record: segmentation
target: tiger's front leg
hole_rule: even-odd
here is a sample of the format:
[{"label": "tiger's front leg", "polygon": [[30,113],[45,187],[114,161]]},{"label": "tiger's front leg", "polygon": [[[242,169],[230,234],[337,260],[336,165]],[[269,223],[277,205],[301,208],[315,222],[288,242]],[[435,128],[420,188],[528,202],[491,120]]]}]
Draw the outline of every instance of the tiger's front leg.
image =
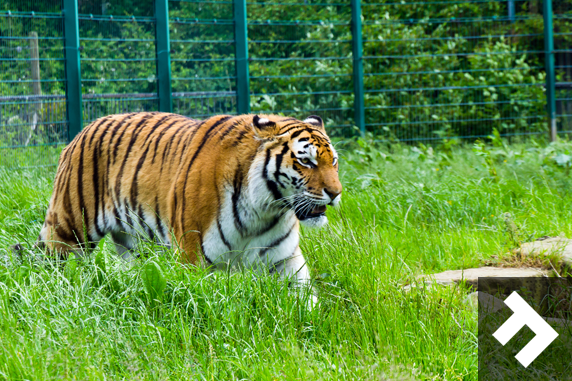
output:
[{"label": "tiger's front leg", "polygon": [[318,301],[315,290],[311,285],[311,278],[308,267],[299,247],[297,247],[293,255],[283,260],[278,264],[275,265],[275,271],[283,278],[292,280],[292,287],[298,287],[303,293],[308,292],[308,307],[311,308],[317,305]]}]

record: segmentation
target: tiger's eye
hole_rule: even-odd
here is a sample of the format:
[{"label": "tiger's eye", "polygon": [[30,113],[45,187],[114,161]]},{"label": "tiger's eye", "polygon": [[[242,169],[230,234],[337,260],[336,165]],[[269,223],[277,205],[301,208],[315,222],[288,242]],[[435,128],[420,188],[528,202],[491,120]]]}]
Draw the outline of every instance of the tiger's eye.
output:
[{"label": "tiger's eye", "polygon": [[309,164],[310,162],[310,160],[309,159],[305,157],[306,158],[301,158],[300,161],[304,164]]}]

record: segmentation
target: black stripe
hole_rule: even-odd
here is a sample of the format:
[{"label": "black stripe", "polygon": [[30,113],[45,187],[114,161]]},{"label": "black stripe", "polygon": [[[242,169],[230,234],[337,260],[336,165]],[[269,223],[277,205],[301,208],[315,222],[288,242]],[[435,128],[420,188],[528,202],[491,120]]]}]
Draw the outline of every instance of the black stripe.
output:
[{"label": "black stripe", "polygon": [[328,144],[330,143],[329,138],[326,134],[326,133],[319,129],[313,129],[312,131],[321,135],[322,135],[322,137]]},{"label": "black stripe", "polygon": [[[291,129],[289,129],[285,131],[281,131],[284,129],[294,125],[299,125],[297,126],[303,127],[303,126],[302,122],[298,121],[294,122],[296,123],[290,123],[282,126],[280,129],[278,134],[281,135],[282,135],[289,131]],[[295,126],[294,128],[296,128]]]},{"label": "black stripe", "polygon": [[[113,124],[115,120],[113,120],[105,126],[105,129],[99,137],[97,142],[99,143],[96,147],[100,156],[104,152],[106,152],[107,158],[107,169],[104,173],[102,177],[101,191],[99,195],[100,196],[99,201],[101,205],[101,214],[103,217],[104,229],[108,227],[107,221],[107,217],[105,215],[105,194],[109,195],[109,189],[108,185],[109,181],[109,174],[110,158],[111,152],[109,149],[111,141],[114,138],[111,136],[109,145],[108,143],[104,149],[103,144],[105,137],[110,131]],[[96,200],[96,220],[95,218],[96,229],[99,229],[99,210]],[[118,122],[118,124],[128,120],[125,118]],[[136,115],[136,113],[131,113],[129,117]]]},{"label": "black stripe", "polygon": [[80,212],[84,218],[82,222],[86,224],[87,237],[84,236],[84,242],[93,240],[89,235],[89,222],[90,224],[89,216],[89,212],[86,208],[84,203],[83,184],[83,171],[84,163],[85,141],[85,136],[81,141],[80,156],[77,175],[77,179],[78,183],[77,185],[78,189],[77,189],[79,201]]},{"label": "black stripe", "polygon": [[[146,144],[148,140],[153,138],[154,137],[154,133],[158,127],[162,124],[163,121],[165,121],[170,118],[174,117],[174,115],[170,114],[163,118],[157,123],[151,127],[151,130],[143,142],[142,145]],[[169,125],[168,125],[160,132],[164,133],[169,128],[173,125],[178,122],[176,119],[175,121]]]},{"label": "black stripe", "polygon": [[[200,129],[206,121],[204,121],[191,127],[195,127],[187,137],[183,146],[183,151],[190,144],[191,144],[195,136]],[[166,156],[169,152],[172,144],[170,144],[167,150],[164,151],[162,160],[164,161]],[[175,155],[171,155],[171,165],[172,163],[173,158],[174,160]],[[183,137],[183,135],[182,134],[180,138],[178,141],[179,144]]]},{"label": "black stripe", "polygon": [[277,200],[283,197],[282,196],[275,182],[269,179],[268,174],[268,166],[270,159],[270,147],[266,152],[266,156],[263,173],[263,177],[266,181],[267,186],[268,188],[271,192],[276,200]]},{"label": "black stripe", "polygon": [[138,180],[138,175],[144,163],[150,147],[152,144],[152,140],[147,146],[147,147],[144,152],[141,156],[137,164],[133,178],[131,186],[131,191],[130,193],[131,197],[131,201],[134,207],[138,204],[136,199],[138,195],[138,185],[137,178]]},{"label": "black stripe", "polygon": [[99,206],[100,200],[99,177],[98,169],[99,165],[98,161],[99,159],[99,147],[96,145],[93,151],[93,155],[92,159],[93,165],[93,173],[92,180],[94,192],[94,210],[95,208],[94,223],[96,232],[99,237],[102,237],[106,234],[102,231],[99,226]]},{"label": "black stripe", "polygon": [[288,232],[284,235],[280,237],[275,240],[265,248],[264,249],[260,251],[259,256],[261,257],[267,253],[270,250],[276,247],[291,235],[294,225],[293,225]]},{"label": "black stripe", "polygon": [[[70,194],[69,190],[70,184],[69,178],[65,183],[65,189],[63,193],[63,208],[66,215],[74,217],[73,208],[72,204],[71,203]],[[74,227],[75,225],[75,219],[74,221]]]},{"label": "black stripe", "polygon": [[166,240],[167,238],[162,222],[160,218],[160,209],[158,195],[156,195],[155,200],[155,211],[157,228],[160,232],[160,235]]},{"label": "black stripe", "polygon": [[[112,136],[109,143],[108,153],[110,156],[113,152],[113,160],[115,163],[118,148],[122,139],[124,135],[130,128],[127,127],[123,129],[120,135],[117,135],[118,131],[131,116],[128,116],[120,120],[116,120],[117,122],[113,131]],[[146,115],[140,119],[140,124],[151,117],[151,115]],[[113,144],[113,139],[117,136],[117,140],[112,152],[111,148]],[[133,114],[136,115],[138,114]]]},{"label": "black stripe", "polygon": [[129,212],[134,210],[134,208],[133,206],[129,204],[129,200],[126,197],[123,202],[125,206],[126,218],[126,223],[129,228],[133,228],[134,227],[132,219]]},{"label": "black stripe", "polygon": [[[170,114],[169,117],[175,117],[175,120],[170,124],[163,128],[159,134],[158,138],[156,139],[155,144],[153,159],[152,163],[154,163],[155,153],[156,155],[158,145],[160,141],[167,131],[174,125],[179,122],[181,121],[177,119],[176,119],[176,115]],[[159,124],[155,124],[157,125],[154,125],[144,141],[141,145],[144,146],[147,142],[148,140],[153,138],[155,136],[154,134],[156,130],[159,126]]]},{"label": "black stripe", "polygon": [[294,252],[289,256],[272,264],[270,268],[269,273],[272,274],[276,272],[279,265],[283,264],[290,259],[293,258],[294,255],[299,246],[297,246],[294,250]]},{"label": "black stripe", "polygon": [[267,145],[263,147],[261,145],[260,148],[262,148],[272,150],[278,147],[283,145],[283,141],[276,140],[274,143],[270,144]]},{"label": "black stripe", "polygon": [[280,178],[281,174],[280,169],[282,162],[284,156],[289,149],[288,142],[283,143],[283,148],[281,152],[277,155],[275,159],[276,159],[275,164],[276,162],[276,169],[274,175],[274,177],[279,185],[285,188],[285,186],[281,183]]},{"label": "black stripe", "polygon": [[[182,126],[177,129],[177,131],[171,137],[166,144],[166,145],[163,149],[163,151],[161,161],[161,174],[165,163],[165,159],[167,158],[174,140],[179,131],[184,127]],[[178,139],[177,142],[178,144],[181,139]],[[171,157],[172,160],[174,155],[174,153]]]},{"label": "black stripe", "polygon": [[113,213],[117,223],[118,223],[124,231],[128,230],[124,225],[120,215],[116,204],[114,200],[112,198],[113,206]]},{"label": "black stripe", "polygon": [[234,117],[232,116],[224,116],[218,120],[212,125],[209,128],[205,133],[201,142],[194,154],[191,160],[191,162],[189,166],[189,170],[192,165],[194,161],[210,137],[211,133],[215,131],[215,128],[219,126],[223,123],[232,118]]},{"label": "black stripe", "polygon": [[[174,203],[174,207],[172,211],[171,220],[171,226],[173,226],[176,218],[178,201],[177,194],[177,182],[175,181],[174,189],[173,193]],[[192,131],[187,138],[185,142],[185,148],[189,144],[191,144],[194,137],[201,127],[206,121],[203,121]],[[183,228],[183,216],[184,210],[183,208],[181,215],[181,228]],[[177,177],[179,176],[180,170],[182,162],[177,171]],[[188,171],[185,175],[188,176]],[[172,154],[172,159],[174,156]],[[187,180],[185,178],[185,183]],[[184,207],[184,202],[182,206]],[[184,193],[183,196],[184,199]],[[163,160],[164,162],[164,157]]]},{"label": "black stripe", "polygon": [[[70,173],[71,175],[72,159],[73,153],[78,142],[77,138],[75,138],[66,148],[66,154],[64,158],[62,159],[67,162],[67,166],[61,174],[61,176],[62,180],[66,179],[65,180],[61,185],[62,188],[69,179]],[[60,164],[60,165],[63,164],[63,160]],[[59,166],[58,169],[59,171]]]},{"label": "black stripe", "polygon": [[[177,211],[177,206],[178,202],[176,188],[176,181],[175,184],[173,195],[173,207],[171,215],[169,216],[170,218],[170,225],[172,228],[175,224],[176,217]],[[181,228],[182,229],[183,229],[182,225]]]},{"label": "black stripe", "polygon": [[[59,163],[57,172],[56,177],[56,181],[54,187],[54,192],[61,193],[66,184],[68,179],[67,174],[71,165],[70,161],[67,159],[70,153],[69,149],[65,151],[65,156],[62,151],[62,158]],[[64,163],[68,165],[63,169],[61,168]]]},{"label": "black stripe", "polygon": [[138,175],[143,165],[150,147],[150,144],[149,144],[140,158],[137,164],[133,178],[131,186],[131,193],[130,191],[131,202],[134,207],[139,204],[137,202],[138,190],[138,185],[137,178],[138,180]]},{"label": "black stripe", "polygon": [[[186,128],[192,128],[194,125],[190,127],[187,125],[182,125],[175,133],[172,137],[165,152],[164,151],[162,166],[162,168],[166,157],[165,154],[168,155],[171,149],[173,142],[178,134],[179,134],[179,132]],[[172,166],[174,160],[176,156],[176,153],[184,135],[182,133],[182,135],[177,138],[179,139],[176,139],[176,145],[172,155],[168,164]],[[185,151],[183,150],[187,147],[184,144],[182,150]]]},{"label": "black stripe", "polygon": [[219,218],[217,216],[217,225],[218,231],[220,235],[223,242],[228,249],[231,250],[231,248],[230,244],[225,237],[221,227]]},{"label": "black stripe", "polygon": [[[115,163],[117,156],[117,152],[123,138],[124,134],[131,128],[125,127],[119,136],[115,143],[113,150],[113,162]],[[153,114],[147,114],[141,119],[133,129],[133,134],[144,124],[155,115]],[[128,117],[122,120],[117,124],[112,136],[114,136],[118,130],[124,123],[128,118]],[[110,140],[110,146],[114,143]]]},{"label": "black stripe", "polygon": [[313,130],[309,128],[306,128],[299,130],[293,133],[290,137],[290,139],[294,139],[295,138],[304,132],[312,133],[313,131]]},{"label": "black stripe", "polygon": [[204,247],[201,234],[199,232],[199,237],[200,245],[203,256],[209,265],[212,265],[213,263],[210,259],[206,254],[206,250],[205,252]]},{"label": "black stripe", "polygon": [[149,236],[150,240],[154,240],[154,233],[151,228],[147,223],[145,219],[144,212],[142,207],[140,203],[138,207],[137,216],[138,216],[140,221],[140,225],[144,228],[146,234]]},{"label": "black stripe", "polygon": [[[149,126],[143,125],[139,125],[133,130],[130,141],[126,150],[124,160],[128,157],[135,143],[139,136],[145,129],[147,126],[149,129]],[[150,129],[151,130],[147,135],[144,141],[141,145],[144,145],[152,135],[153,132],[166,120],[172,116],[170,113],[157,121]]]},{"label": "black stripe", "polygon": [[65,229],[63,229],[63,225],[60,223],[56,228],[57,235],[64,241],[67,243],[74,242],[78,242],[77,234],[73,234],[75,233],[75,229],[72,227],[70,219],[66,217],[65,216],[64,220],[70,229],[72,231],[69,231]]},{"label": "black stripe", "polygon": [[[110,166],[113,152],[116,156],[117,150],[117,144],[113,151],[112,150],[113,139],[114,139],[117,132],[120,127],[126,120],[126,118],[117,122],[111,134],[111,137],[107,146],[107,157],[106,170],[105,183],[104,190],[108,197],[111,198],[115,205],[114,196],[112,192],[111,193],[111,188],[109,182]],[[122,132],[121,136],[128,130],[127,126]],[[115,156],[113,159],[113,163],[115,163]],[[122,139],[120,137],[117,139]],[[104,140],[102,138],[101,142]]]},{"label": "black stripe", "polygon": [[233,146],[235,147],[239,144],[241,143],[245,136],[249,131],[246,127],[240,131],[236,137],[233,142]]},{"label": "black stripe", "polygon": [[153,164],[154,163],[158,148],[159,142],[160,142],[162,138],[169,129],[177,123],[181,121],[178,120],[175,120],[175,121],[167,126],[160,132],[158,137],[155,141],[154,153],[153,156],[151,164]]},{"label": "black stripe", "polygon": [[229,132],[235,128],[241,123],[244,121],[241,119],[237,119],[226,128],[221,134],[221,140],[225,138]]},{"label": "black stripe", "polygon": [[90,138],[89,145],[89,147],[91,147],[93,140],[96,134],[98,128],[104,123],[110,120],[110,116],[108,116],[106,117],[101,119],[99,124],[95,125],[94,124],[95,122],[89,125],[86,129],[86,130],[89,129],[92,134]]},{"label": "black stripe", "polygon": [[214,184],[214,189],[217,199],[217,203],[219,207],[219,211],[217,213],[216,221],[219,234],[223,242],[228,249],[231,250],[231,247],[229,243],[224,235],[222,228],[220,224],[220,214],[221,202],[219,190],[217,182],[217,167],[215,162],[215,166],[213,171],[214,179],[213,178]]},{"label": "black stripe", "polygon": [[187,169],[185,177],[185,181],[183,185],[182,195],[183,199],[182,204],[182,208],[183,212],[181,216],[181,226],[184,227],[184,212],[186,200],[185,196],[189,173],[192,166],[195,160],[202,149],[205,145],[210,136],[211,132],[213,132],[217,126],[219,126],[226,121],[234,117],[232,116],[224,116],[219,119],[212,125],[209,128],[205,133],[201,142],[199,146],[196,150],[192,158],[191,159]]},{"label": "black stripe", "polygon": [[275,227],[280,221],[284,214],[279,214],[281,215],[276,215],[271,222],[262,229],[257,230],[257,231],[252,233],[252,236],[258,236],[262,235],[266,233]]},{"label": "black stripe", "polygon": [[233,211],[234,223],[236,228],[242,236],[244,227],[240,218],[238,208],[238,204],[240,200],[240,196],[241,194],[243,177],[242,176],[242,170],[240,166],[238,166],[235,173],[233,184],[232,207]]},{"label": "black stripe", "polygon": [[[122,178],[126,162],[127,162],[129,155],[141,130],[144,128],[142,120],[133,130],[130,141],[126,150],[124,156],[116,181],[115,192],[118,199],[120,196]],[[168,114],[155,123],[154,128],[160,124],[164,119],[168,118],[171,114]]]},{"label": "black stripe", "polygon": [[[100,234],[98,218],[99,218],[99,214],[98,201],[100,202],[103,210],[104,210],[105,201],[104,196],[106,192],[106,183],[108,180],[109,167],[107,171],[104,175],[101,189],[102,187],[102,192],[98,194],[100,197],[96,198],[96,202],[95,213],[96,213],[95,220],[96,229],[98,230],[98,234]],[[98,143],[95,148],[96,153],[93,154],[98,156],[102,154],[103,141],[110,129],[113,124],[114,120],[105,125],[104,130],[101,134],[98,139]],[[96,174],[99,180],[99,174],[95,172],[99,170],[94,166],[94,178],[95,178]],[[107,150],[108,161],[109,165],[109,152]],[[97,189],[99,193],[99,185]]]}]

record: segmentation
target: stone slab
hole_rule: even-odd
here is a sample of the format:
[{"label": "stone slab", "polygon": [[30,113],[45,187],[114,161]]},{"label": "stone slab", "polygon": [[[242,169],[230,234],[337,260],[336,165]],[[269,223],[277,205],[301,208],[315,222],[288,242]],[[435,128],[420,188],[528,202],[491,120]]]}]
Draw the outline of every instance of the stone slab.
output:
[{"label": "stone slab", "polygon": [[559,237],[549,237],[531,242],[523,243],[519,251],[521,255],[549,255],[554,254],[559,255],[562,259],[563,263],[572,268],[572,240],[570,239]]},{"label": "stone slab", "polygon": [[481,303],[482,310],[480,311],[487,313],[492,313],[497,311],[505,307],[504,301],[494,296],[484,292],[475,291],[466,296],[465,302],[475,311],[479,310],[478,309],[478,303]]},{"label": "stone slab", "polygon": [[[460,283],[463,281],[468,285],[476,289],[479,277],[517,278],[524,278],[548,276],[551,271],[538,268],[518,268],[496,267],[482,267],[460,270],[450,270],[439,273],[419,276],[417,279],[421,281],[430,287],[434,285],[441,285],[445,286]],[[404,290],[409,291],[412,287],[416,287],[419,285],[414,283],[403,287]]]},{"label": "stone slab", "polygon": [[550,271],[537,268],[517,268],[495,267],[482,267],[478,268],[474,268],[461,270],[451,270],[429,275],[425,275],[420,278],[429,281],[433,281],[438,284],[447,285],[464,281],[472,286],[476,286],[479,277],[509,277],[522,278],[548,276],[549,272]]}]

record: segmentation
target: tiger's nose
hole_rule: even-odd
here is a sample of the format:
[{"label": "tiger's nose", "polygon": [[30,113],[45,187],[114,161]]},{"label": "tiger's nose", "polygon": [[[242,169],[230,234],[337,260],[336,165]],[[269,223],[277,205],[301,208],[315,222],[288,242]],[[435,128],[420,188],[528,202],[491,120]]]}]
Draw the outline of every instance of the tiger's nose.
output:
[{"label": "tiger's nose", "polygon": [[324,192],[329,196],[331,200],[333,200],[341,193],[341,189],[330,189],[324,188]]}]

